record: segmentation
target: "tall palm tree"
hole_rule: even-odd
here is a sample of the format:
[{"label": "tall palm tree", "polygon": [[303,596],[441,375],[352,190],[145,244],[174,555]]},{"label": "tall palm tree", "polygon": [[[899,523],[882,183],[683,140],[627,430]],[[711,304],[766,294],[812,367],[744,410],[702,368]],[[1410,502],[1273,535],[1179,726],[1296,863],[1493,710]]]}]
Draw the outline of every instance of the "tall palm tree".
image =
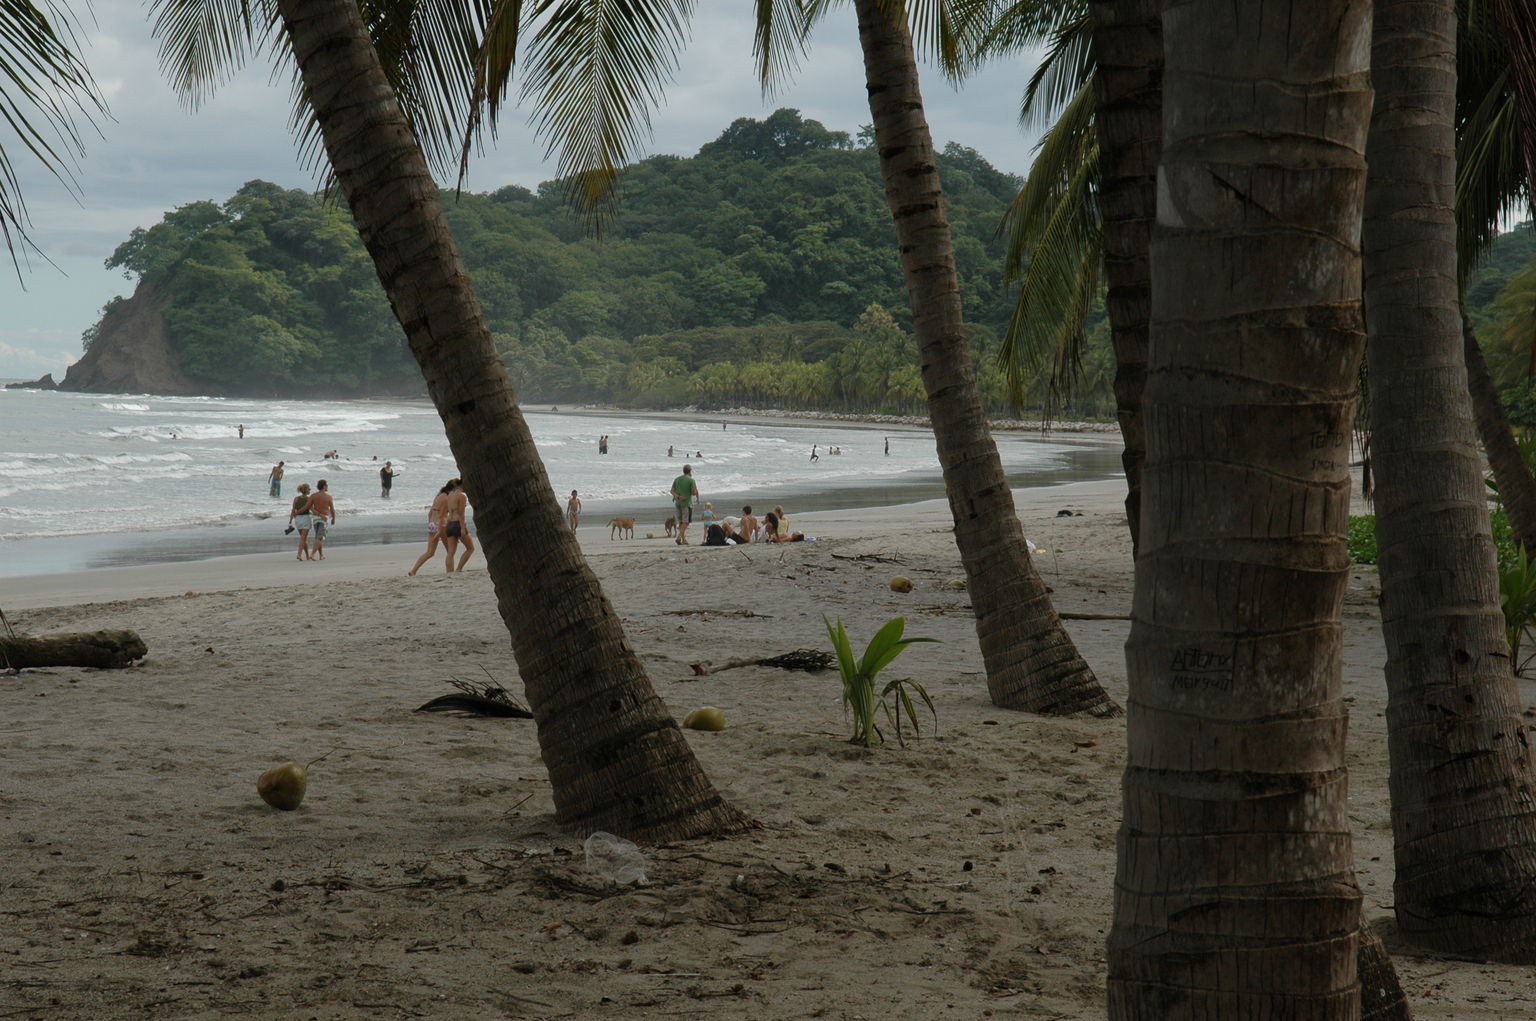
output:
[{"label": "tall palm tree", "polygon": [[1506,642],[1482,470],[1466,382],[1456,261],[1455,180],[1456,20],[1453,0],[1375,0],[1372,64],[1375,97],[1368,146],[1370,168],[1362,233],[1377,531],[1389,697],[1388,727],[1396,869],[1395,906],[1400,932],[1415,941],[1442,950],[1498,959],[1536,961],[1536,779]]},{"label": "tall palm tree", "polygon": [[892,0],[854,0],[876,142],[888,202],[895,222],[930,415],[954,519],[956,539],[967,574],[992,698],[1000,706],[1056,714],[1082,712],[1103,716],[1119,713],[1073,645],[1049,599],[1049,591],[1031,562],[1010,489],[983,412],[966,341],[957,272],[931,136],[924,114],[906,4]]},{"label": "tall palm tree", "polygon": [[[1464,290],[1467,277],[1497,235],[1498,226],[1514,205],[1530,201],[1529,184],[1536,172],[1536,96],[1530,87],[1529,65],[1536,60],[1536,19],[1529,7],[1495,0],[1458,0],[1457,195],[1458,272]],[[1515,539],[1528,550],[1536,550],[1536,481],[1517,446],[1498,389],[1489,372],[1474,330],[1463,318],[1464,352],[1477,428]],[[1517,79],[1515,68],[1528,72]]]},{"label": "tall palm tree", "polygon": [[1161,0],[1096,0],[1091,4],[1097,139],[1099,143],[1098,201],[1103,221],[1103,260],[1108,284],[1107,305],[1116,359],[1115,393],[1123,441],[1123,464],[1127,480],[1126,508],[1134,548],[1138,540],[1142,465],[1146,454],[1141,402],[1146,370],[1151,286],[1149,243],[1154,220],[1157,164],[1161,153],[1162,81]]},{"label": "tall palm tree", "polygon": [[1356,970],[1361,895],[1354,881],[1346,794],[1340,610],[1347,583],[1348,443],[1362,343],[1357,235],[1365,177],[1364,148],[1370,96],[1367,62],[1370,4],[1364,0],[1327,0],[1257,5],[1208,0],[1172,0],[1164,6],[1163,142],[1158,221],[1152,240],[1151,342],[1143,407],[1147,428],[1141,542],[1128,659],[1131,690],[1114,916],[1108,954],[1111,1019],[1352,1019],[1359,1015]]},{"label": "tall palm tree", "polygon": [[[374,40],[355,0],[279,0],[268,11],[298,66],[303,101],[312,114],[329,163],[423,373],[472,499],[501,614],[509,630],[551,781],[558,825],[577,834],[602,829],[650,840],[669,840],[739,828],[747,822],[710,784],[626,639],[619,621],[564,521],[447,226],[419,137],[430,133],[433,114],[422,109],[408,122],[379,54],[392,52],[410,65],[396,79],[416,85],[415,99],[431,101],[431,87],[453,90],[453,56],[478,41],[473,17],[493,15],[480,4],[373,4],[374,28],[388,31],[412,15],[428,43],[441,43],[437,66],[399,34]],[[241,1],[156,0],[167,55],[185,88],[201,87],[264,26]]]},{"label": "tall palm tree", "polygon": [[[92,125],[94,117],[107,114],[105,103],[78,49],[75,34],[76,21],[69,9],[51,0],[11,0],[0,5],[0,83],[0,117],[15,138],[17,145],[68,187],[73,187],[72,160],[83,153],[81,122]],[[0,236],[19,274],[21,268],[17,249],[30,247],[26,233],[27,213],[11,151],[0,143]]]}]

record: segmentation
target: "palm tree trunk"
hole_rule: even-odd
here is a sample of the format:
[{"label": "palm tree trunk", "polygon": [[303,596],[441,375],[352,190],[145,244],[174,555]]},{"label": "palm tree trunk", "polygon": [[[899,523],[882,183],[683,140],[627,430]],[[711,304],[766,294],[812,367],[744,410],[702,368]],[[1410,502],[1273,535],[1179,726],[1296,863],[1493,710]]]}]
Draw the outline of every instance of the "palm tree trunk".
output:
[{"label": "palm tree trunk", "polygon": [[1100,149],[1100,180],[1098,198],[1103,225],[1104,264],[1108,287],[1106,303],[1116,361],[1114,388],[1123,443],[1122,461],[1127,483],[1126,509],[1134,550],[1139,540],[1142,475],[1146,442],[1141,411],[1146,370],[1150,297],[1149,241],[1155,216],[1156,171],[1161,149],[1162,73],[1161,0],[1096,0],[1091,4],[1097,106],[1096,123]]},{"label": "palm tree trunk", "polygon": [[1504,632],[1497,569],[1467,384],[1458,288],[1454,213],[1455,15],[1453,0],[1376,0],[1372,66],[1376,97],[1368,146],[1370,169],[1363,234],[1373,455],[1383,630],[1387,645],[1388,725],[1396,868],[1395,901],[1399,932],[1432,949],[1495,959],[1536,962],[1536,782]]},{"label": "palm tree trunk", "polygon": [[420,366],[471,494],[489,568],[536,723],[560,826],[577,834],[603,829],[640,839],[669,840],[741,828],[747,821],[715,791],[639,663],[562,515],[498,357],[442,212],[435,184],[384,74],[353,0],[278,0],[281,16],[342,191]]},{"label": "palm tree trunk", "polygon": [[1029,555],[1006,476],[983,413],[966,341],[952,241],[904,9],[882,9],[882,0],[855,0],[871,111],[887,197],[895,223],[933,429],[955,523],[956,540],[967,575],[992,701],[1002,707],[1049,714],[1120,715],[1119,707],[1105,693],[1063,627]]},{"label": "palm tree trunk", "polygon": [[1472,325],[1462,312],[1463,351],[1476,428],[1499,491],[1499,500],[1507,515],[1515,538],[1529,552],[1536,553],[1536,480],[1520,451],[1496,386],[1488,369]]},{"label": "palm tree trunk", "polygon": [[1360,1009],[1357,968],[1361,899],[1353,874],[1346,785],[1340,610],[1350,571],[1344,538],[1349,504],[1348,450],[1362,333],[1357,238],[1365,171],[1363,153],[1370,98],[1367,60],[1370,4],[1361,0],[1236,4],[1218,0],[1169,0],[1164,7],[1163,151],[1153,257],[1151,337],[1144,403],[1147,437],[1141,541],[1128,660],[1131,694],[1113,925],[1108,948],[1110,1017],[1119,1021],[1357,1019]]}]

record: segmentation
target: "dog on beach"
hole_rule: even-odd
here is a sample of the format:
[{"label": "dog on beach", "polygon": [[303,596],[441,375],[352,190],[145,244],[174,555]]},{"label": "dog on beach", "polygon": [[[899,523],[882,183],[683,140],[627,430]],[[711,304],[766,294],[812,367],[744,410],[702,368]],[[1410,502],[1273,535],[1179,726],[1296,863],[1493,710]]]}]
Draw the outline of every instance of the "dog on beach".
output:
[{"label": "dog on beach", "polygon": [[617,517],[610,520],[610,540],[619,537],[628,539],[634,537],[635,517]]},{"label": "dog on beach", "polygon": [[664,523],[666,537],[673,537],[675,533],[677,524],[675,515],[666,519]]}]

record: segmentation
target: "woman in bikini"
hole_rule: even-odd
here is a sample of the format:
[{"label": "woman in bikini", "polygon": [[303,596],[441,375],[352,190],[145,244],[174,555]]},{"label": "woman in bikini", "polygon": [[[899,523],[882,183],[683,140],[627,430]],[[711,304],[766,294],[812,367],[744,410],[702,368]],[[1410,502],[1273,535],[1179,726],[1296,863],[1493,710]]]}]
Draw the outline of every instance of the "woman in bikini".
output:
[{"label": "woman in bikini", "polygon": [[[442,535],[444,523],[447,517],[453,485],[451,481],[442,487],[434,499],[428,513],[428,546],[426,552],[420,556],[408,573],[409,576],[415,576],[420,567],[435,555]],[[451,553],[448,562],[448,570],[452,570],[453,565]]]},{"label": "woman in bikini", "polygon": [[[450,479],[451,492],[444,518],[443,536],[447,552],[448,572],[461,571],[475,549],[469,530],[467,518],[467,495],[461,478]],[[461,543],[464,550],[456,567],[454,563],[455,552]]]},{"label": "woman in bikini", "polygon": [[296,560],[311,560],[315,558],[309,548],[308,539],[312,524],[312,518],[308,508],[311,487],[305,482],[297,487],[297,494],[293,499],[290,512],[289,525],[297,527],[300,537]]}]

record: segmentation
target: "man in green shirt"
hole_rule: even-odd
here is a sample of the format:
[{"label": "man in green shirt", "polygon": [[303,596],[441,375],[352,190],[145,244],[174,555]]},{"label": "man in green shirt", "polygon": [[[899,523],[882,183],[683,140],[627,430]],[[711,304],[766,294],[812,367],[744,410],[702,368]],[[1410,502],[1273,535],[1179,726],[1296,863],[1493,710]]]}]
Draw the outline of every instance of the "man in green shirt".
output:
[{"label": "man in green shirt", "polygon": [[675,508],[678,532],[675,542],[680,545],[688,544],[686,537],[686,530],[691,518],[692,503],[699,495],[697,484],[692,474],[691,464],[684,464],[683,473],[672,482],[671,493]]}]

